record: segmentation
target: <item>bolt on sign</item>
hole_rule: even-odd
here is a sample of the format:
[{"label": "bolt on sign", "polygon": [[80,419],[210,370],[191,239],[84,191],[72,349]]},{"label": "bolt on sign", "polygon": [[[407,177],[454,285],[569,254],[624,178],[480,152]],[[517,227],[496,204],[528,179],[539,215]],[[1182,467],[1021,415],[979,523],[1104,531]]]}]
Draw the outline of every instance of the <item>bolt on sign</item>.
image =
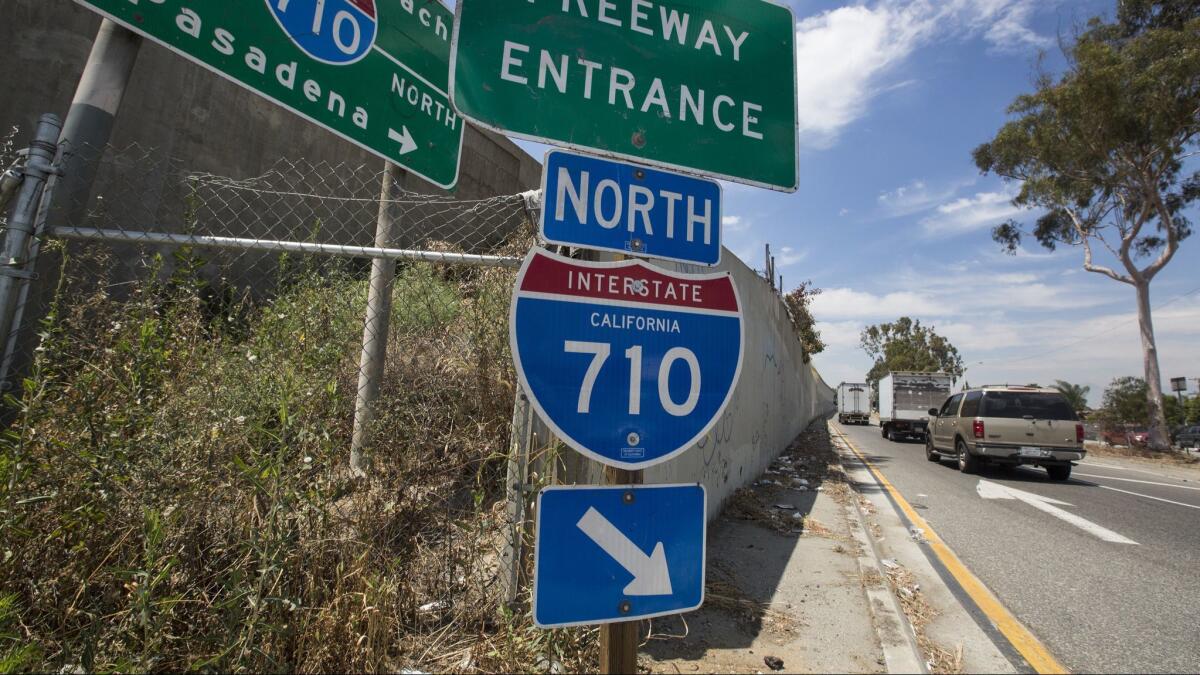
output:
[{"label": "bolt on sign", "polygon": [[452,12],[435,0],[202,0],[75,0],[82,5],[247,88],[273,102],[440,187],[450,190],[458,181],[464,122],[449,104],[448,89]]},{"label": "bolt on sign", "polygon": [[764,0],[459,0],[453,41],[450,90],[456,110],[475,123],[500,133],[787,192],[795,192],[798,182],[794,18],[789,7]]}]

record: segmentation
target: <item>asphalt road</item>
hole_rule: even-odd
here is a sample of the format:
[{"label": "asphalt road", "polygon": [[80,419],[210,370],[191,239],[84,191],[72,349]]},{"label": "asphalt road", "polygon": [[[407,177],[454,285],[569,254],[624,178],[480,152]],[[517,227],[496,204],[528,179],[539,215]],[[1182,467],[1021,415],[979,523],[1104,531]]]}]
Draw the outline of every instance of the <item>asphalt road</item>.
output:
[{"label": "asphalt road", "polygon": [[967,565],[1063,664],[1075,672],[1200,672],[1200,483],[1151,471],[1106,465],[1103,459],[1088,460],[1076,467],[1069,483],[1052,483],[1040,468],[989,469],[975,476],[961,474],[953,462],[927,463],[921,442],[893,443],[881,438],[878,426],[841,426],[848,438],[865,454]]}]

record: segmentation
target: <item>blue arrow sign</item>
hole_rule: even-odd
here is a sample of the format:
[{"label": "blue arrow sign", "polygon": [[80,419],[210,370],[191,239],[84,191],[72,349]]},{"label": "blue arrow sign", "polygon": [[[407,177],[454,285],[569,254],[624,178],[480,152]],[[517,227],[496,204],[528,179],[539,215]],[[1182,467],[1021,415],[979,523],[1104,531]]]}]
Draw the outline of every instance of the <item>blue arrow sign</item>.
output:
[{"label": "blue arrow sign", "polygon": [[534,617],[536,625],[545,628],[618,622],[685,612],[700,608],[704,595],[706,526],[706,491],[702,485],[604,487],[553,487],[542,490],[538,495],[534,591]]},{"label": "blue arrow sign", "polygon": [[664,462],[689,448],[708,432],[727,406],[740,373],[743,349],[743,322],[736,288],[729,274],[685,275],[671,273],[639,261],[599,263],[577,261],[534,248],[526,259],[517,280],[511,312],[510,341],[518,378],[539,415],[563,441],[581,453],[613,467],[636,470]]},{"label": "blue arrow sign", "polygon": [[721,241],[722,197],[720,184],[716,182],[614,161],[559,151],[549,151],[545,158],[542,189],[543,205],[540,224],[543,236],[550,243],[590,248],[712,266],[720,262],[722,247]]}]

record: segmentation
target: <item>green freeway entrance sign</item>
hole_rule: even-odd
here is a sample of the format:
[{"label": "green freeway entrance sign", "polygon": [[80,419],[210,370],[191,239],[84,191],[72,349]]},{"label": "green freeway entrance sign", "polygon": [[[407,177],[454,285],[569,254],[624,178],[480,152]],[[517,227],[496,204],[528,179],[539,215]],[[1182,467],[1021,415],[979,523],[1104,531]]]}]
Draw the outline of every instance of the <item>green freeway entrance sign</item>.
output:
[{"label": "green freeway entrance sign", "polygon": [[511,135],[789,192],[797,188],[797,142],[794,19],[790,8],[767,0],[458,0],[451,70],[451,94],[456,110],[479,125]]},{"label": "green freeway entrance sign", "polygon": [[75,0],[81,4],[239,84],[446,190],[457,184],[464,123],[451,106],[447,97],[452,13],[436,0],[281,0]]}]

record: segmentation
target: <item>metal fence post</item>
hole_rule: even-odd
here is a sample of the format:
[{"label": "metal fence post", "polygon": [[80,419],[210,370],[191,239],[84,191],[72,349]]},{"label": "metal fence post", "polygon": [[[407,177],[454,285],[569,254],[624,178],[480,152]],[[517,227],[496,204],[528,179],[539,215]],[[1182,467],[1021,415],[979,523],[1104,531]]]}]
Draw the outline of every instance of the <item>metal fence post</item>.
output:
[{"label": "metal fence post", "polygon": [[[53,224],[82,225],[87,217],[89,200],[101,158],[109,141],[142,41],[139,36],[106,18],[100,25],[76,89],[66,118],[59,126],[60,134],[54,140],[61,146],[59,164],[62,180],[56,180],[52,204]],[[9,336],[0,386],[11,386],[12,379],[28,369],[37,339],[36,331],[22,331],[21,326],[42,320],[48,310],[57,284],[60,258],[56,255],[40,255],[30,272],[38,278],[39,284],[23,283],[19,300],[5,299],[18,305],[15,318],[11,309],[6,315],[11,323],[1,335]],[[38,224],[43,224],[47,215],[44,211]]]},{"label": "metal fence post", "polygon": [[528,528],[527,503],[529,496],[529,472],[532,437],[533,411],[526,394],[518,387],[513,413],[512,429],[506,478],[506,523],[507,527],[505,546],[501,556],[503,595],[504,606],[511,606],[517,599],[521,585],[524,556],[524,541]]},{"label": "metal fence post", "polygon": [[[350,461],[351,470],[354,476],[365,476],[370,465],[365,453],[370,446],[371,428],[384,369],[396,265],[395,259],[374,257],[372,264],[358,380]],[[400,216],[394,210],[400,207],[395,203],[401,197],[406,173],[397,165],[386,161],[382,184],[375,242],[376,248],[387,248],[391,246],[394,228],[399,224]]]},{"label": "metal fence post", "polygon": [[[29,252],[44,186],[54,169],[53,165],[62,124],[57,115],[45,114],[39,120],[24,166],[24,175],[6,231],[0,265],[0,335],[4,340],[2,352],[6,352],[9,344],[16,338],[14,316],[19,306],[15,292],[19,282],[31,279]],[[12,388],[6,374],[2,384],[5,391]]]}]

